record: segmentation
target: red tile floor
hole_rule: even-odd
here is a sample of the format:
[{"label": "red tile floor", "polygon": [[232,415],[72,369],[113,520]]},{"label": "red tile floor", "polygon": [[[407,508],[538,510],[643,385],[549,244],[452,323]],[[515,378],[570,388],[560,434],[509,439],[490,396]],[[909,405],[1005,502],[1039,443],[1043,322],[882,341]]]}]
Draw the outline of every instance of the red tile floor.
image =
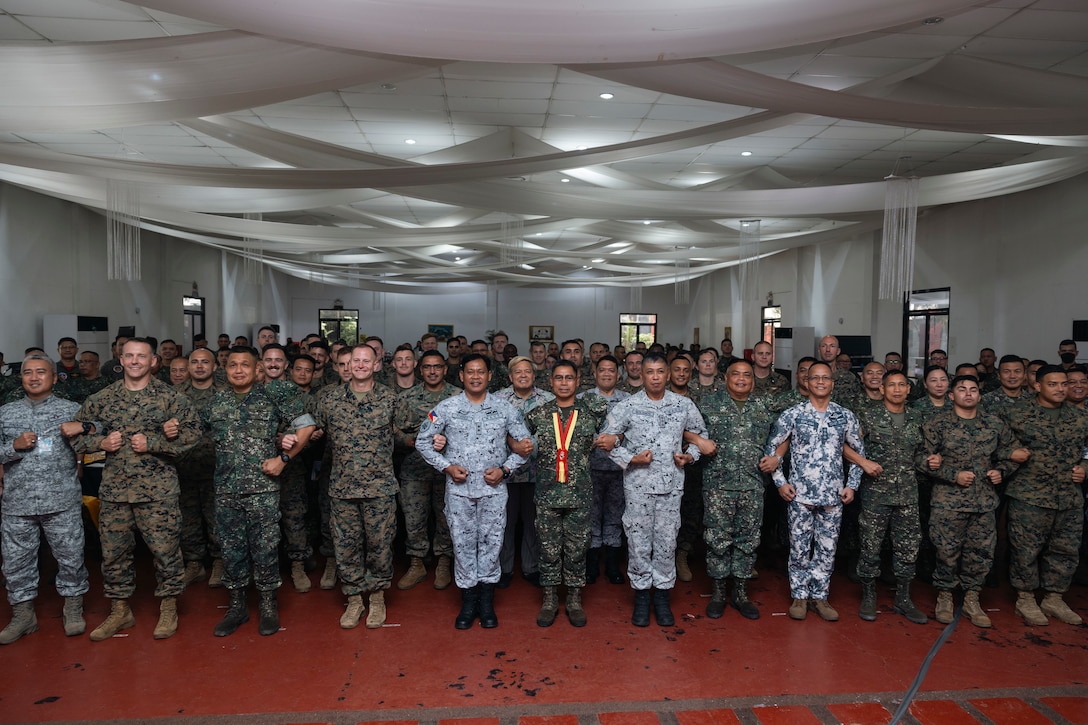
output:
[{"label": "red tile floor", "polygon": [[[812,614],[802,623],[787,618],[788,594],[783,575],[767,567],[749,589],[764,614],[759,621],[744,620],[732,608],[719,621],[705,618],[706,574],[674,590],[675,627],[639,629],[629,624],[631,590],[600,580],[585,592],[588,627],[573,629],[562,615],[549,630],[535,626],[540,591],[519,578],[497,595],[498,629],[456,631],[451,624],[460,600],[457,590],[435,591],[428,581],[407,592],[388,592],[389,623],[380,630],[341,630],[337,624],[345,601],[339,591],[315,590],[298,595],[287,581],[280,592],[282,630],[272,637],[257,636],[255,602],[251,622],[227,639],[212,636],[227,601],[226,593],[198,582],[182,597],[180,631],[170,640],[154,641],[150,635],[158,614],[152,575],[143,561],[134,604],[136,627],[104,643],[62,636],[59,597],[45,586],[36,606],[41,630],[0,649],[0,722],[181,721],[203,723],[350,723],[371,722],[564,725],[884,723],[888,723],[943,627],[914,625],[891,612],[891,590],[880,585],[880,620],[871,624],[857,619],[858,587],[836,574],[831,599],[843,618],[828,624]],[[982,593],[996,626],[985,632],[963,620],[936,656],[904,722],[930,724],[977,723],[1088,723],[1088,628],[1054,623],[1045,628],[1026,628],[1012,611],[1013,596],[1007,586]],[[95,573],[87,600],[88,630],[102,621],[109,609]],[[1088,589],[1076,586],[1067,599],[1081,614],[1088,615]],[[933,589],[919,584],[916,600],[931,613]],[[6,624],[11,609],[2,602],[0,620]]]}]

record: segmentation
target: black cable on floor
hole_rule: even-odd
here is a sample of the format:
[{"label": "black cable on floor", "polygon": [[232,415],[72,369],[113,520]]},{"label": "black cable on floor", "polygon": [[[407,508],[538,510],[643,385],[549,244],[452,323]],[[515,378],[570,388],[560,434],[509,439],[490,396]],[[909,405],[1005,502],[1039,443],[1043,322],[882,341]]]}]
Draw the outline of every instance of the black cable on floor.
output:
[{"label": "black cable on floor", "polygon": [[952,634],[961,618],[962,610],[962,603],[955,608],[953,620],[946,626],[923,660],[919,670],[888,725],[897,725],[908,710],[929,669],[930,665],[938,652]]}]

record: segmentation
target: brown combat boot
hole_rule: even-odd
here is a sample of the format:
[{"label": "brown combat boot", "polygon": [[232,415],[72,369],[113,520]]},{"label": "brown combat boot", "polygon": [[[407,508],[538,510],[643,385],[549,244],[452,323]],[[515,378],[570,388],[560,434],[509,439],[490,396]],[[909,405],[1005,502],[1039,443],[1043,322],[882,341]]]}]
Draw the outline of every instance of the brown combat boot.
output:
[{"label": "brown combat boot", "polygon": [[77,596],[65,597],[65,602],[62,614],[62,620],[65,633],[66,636],[77,636],[85,633],[86,623],[83,614],[83,595],[75,595]]},{"label": "brown combat boot", "polygon": [[451,566],[451,557],[446,555],[441,555],[438,559],[435,572],[435,578],[433,586],[437,590],[443,590],[449,587],[452,583]]},{"label": "brown combat boot", "polygon": [[305,570],[305,562],[301,561],[293,561],[291,565],[291,577],[293,586],[297,593],[306,593],[310,591],[312,584]]},{"label": "brown combat boot", "polygon": [[160,617],[153,631],[153,638],[158,640],[169,638],[177,632],[178,624],[177,601],[175,597],[165,597],[161,600],[160,607]]},{"label": "brown combat boot", "polygon": [[39,629],[34,608],[34,600],[13,604],[13,615],[11,621],[0,633],[0,645],[11,644],[23,636],[35,632]]},{"label": "brown combat boot", "polygon": [[198,561],[190,561],[185,564],[182,581],[185,586],[204,580],[207,573],[202,562]]},{"label": "brown combat boot", "polygon": [[211,588],[221,588],[223,585],[222,581],[224,573],[224,564],[222,558],[217,558],[213,560],[212,565],[211,572],[208,579],[208,586]]},{"label": "brown combat boot", "polygon": [[421,557],[411,557],[411,562],[409,568],[397,583],[397,588],[401,590],[408,590],[426,579],[427,572]]},{"label": "brown combat boot", "polygon": [[981,607],[979,600],[979,592],[975,591],[966,591],[962,608],[963,614],[967,615],[972,623],[976,626],[982,628],[990,628],[992,623],[989,617]]},{"label": "brown combat boot", "polygon": [[1082,624],[1083,620],[1080,616],[1073,611],[1063,599],[1062,594],[1058,592],[1049,592],[1045,594],[1040,606],[1042,612],[1056,618],[1064,623],[1071,625],[1077,625]]},{"label": "brown combat boot", "polygon": [[693,578],[693,574],[689,564],[689,553],[686,549],[678,548],[675,555],[676,572],[677,580],[685,582],[690,582]]},{"label": "brown combat boot", "polygon": [[370,594],[369,600],[370,606],[370,611],[367,616],[365,625],[367,629],[374,629],[381,628],[386,621],[387,613],[383,590],[379,590]]},{"label": "brown combat boot", "polygon": [[950,624],[954,618],[954,603],[951,591],[945,590],[939,590],[935,610],[935,619],[942,624]]},{"label": "brown combat boot", "polygon": [[1026,624],[1033,626],[1047,626],[1049,621],[1039,606],[1035,599],[1034,593],[1030,591],[1019,591],[1017,600],[1014,609],[1015,613],[1022,617]]},{"label": "brown combat boot", "polygon": [[335,587],[337,579],[337,570],[334,556],[327,557],[324,571],[320,579],[319,585],[322,590],[330,590]]},{"label": "brown combat boot", "polygon": [[349,595],[348,600],[347,607],[344,613],[340,619],[340,627],[346,629],[352,629],[357,627],[364,611],[365,607],[361,595]]},{"label": "brown combat boot", "polygon": [[135,626],[135,619],[126,599],[113,599],[111,607],[111,611],[107,619],[92,632],[90,636],[91,641],[103,641],[110,638],[120,631]]}]

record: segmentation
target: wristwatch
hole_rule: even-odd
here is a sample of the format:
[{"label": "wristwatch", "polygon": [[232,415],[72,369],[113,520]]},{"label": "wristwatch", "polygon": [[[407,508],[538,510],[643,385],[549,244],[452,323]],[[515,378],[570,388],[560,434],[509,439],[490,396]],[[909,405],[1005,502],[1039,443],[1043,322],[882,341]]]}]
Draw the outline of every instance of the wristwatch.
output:
[{"label": "wristwatch", "polygon": [[289,463],[292,460],[290,455],[286,452],[282,452],[280,455],[280,459],[285,463]]},{"label": "wristwatch", "polygon": [[93,430],[94,426],[88,422],[82,423],[82,428],[83,434],[89,434]]},{"label": "wristwatch", "polygon": [[500,469],[503,473],[505,479],[506,478],[510,477],[511,473],[510,469],[504,466],[501,466]]}]

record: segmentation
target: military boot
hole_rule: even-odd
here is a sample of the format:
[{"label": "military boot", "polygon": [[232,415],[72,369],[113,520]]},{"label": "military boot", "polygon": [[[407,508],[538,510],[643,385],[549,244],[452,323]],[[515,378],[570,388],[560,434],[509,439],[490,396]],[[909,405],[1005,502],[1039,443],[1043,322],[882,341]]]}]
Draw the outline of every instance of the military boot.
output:
[{"label": "military boot", "polygon": [[384,596],[384,590],[378,590],[371,593],[369,598],[370,608],[365,624],[366,628],[371,629],[381,628],[385,623],[387,614]]},{"label": "military boot", "polygon": [[651,590],[645,590],[635,590],[634,595],[634,605],[631,623],[636,626],[643,627],[648,627],[650,623]]},{"label": "military boot", "polygon": [[587,551],[586,560],[586,584],[594,584],[600,575],[600,548],[591,548]]},{"label": "military boot", "polygon": [[802,621],[806,619],[808,608],[808,600],[806,599],[794,598],[788,610],[788,616],[792,619]]},{"label": "military boot", "polygon": [[810,608],[814,610],[824,620],[830,622],[836,622],[839,618],[839,613],[829,603],[826,599],[814,599],[809,602]]},{"label": "military boot", "polygon": [[1016,603],[1014,609],[1015,613],[1023,618],[1026,624],[1033,626],[1047,626],[1049,621],[1039,606],[1035,599],[1034,593],[1030,591],[1019,591]]},{"label": "military boot", "polygon": [[625,584],[625,579],[620,566],[620,547],[605,547],[605,574],[611,584]]},{"label": "military boot", "polygon": [[939,590],[935,610],[935,619],[942,624],[948,624],[952,622],[954,618],[954,604],[951,591],[945,590]]},{"label": "military boot", "polygon": [[397,583],[397,588],[401,590],[408,590],[426,579],[427,573],[422,557],[411,557],[410,567]]},{"label": "military boot", "polygon": [[498,626],[498,620],[494,608],[494,594],[496,586],[494,583],[480,583],[479,614],[479,619],[482,628],[494,628]]},{"label": "military boot", "polygon": [[352,629],[358,626],[360,620],[365,607],[362,599],[362,595],[357,594],[355,595],[349,595],[346,609],[340,620],[340,626],[344,629]]},{"label": "military boot", "polygon": [[578,627],[584,627],[587,622],[587,617],[582,605],[580,587],[569,587],[567,594],[565,606],[568,619],[573,626]]},{"label": "military boot", "polygon": [[693,577],[692,571],[689,564],[689,552],[685,549],[681,548],[677,548],[675,558],[677,580],[684,582],[688,582],[692,581]]},{"label": "military boot", "polygon": [[862,578],[862,597],[859,612],[859,617],[866,621],[876,621],[878,613],[877,608],[877,597],[875,580],[872,578]]},{"label": "military boot", "polygon": [[464,630],[471,628],[473,622],[479,615],[479,598],[480,596],[479,585],[473,587],[462,589],[462,606],[460,611],[455,620],[455,629]]},{"label": "military boot", "polygon": [[664,627],[673,626],[675,623],[675,619],[670,607],[669,600],[669,590],[661,589],[654,589],[652,597],[653,610],[655,619],[658,625]]},{"label": "military boot", "polygon": [[175,597],[164,597],[160,603],[160,617],[153,631],[153,639],[165,639],[174,635],[177,632],[178,624],[177,601]]},{"label": "military boot", "polygon": [[326,559],[325,569],[319,581],[319,585],[322,590],[330,590],[335,587],[337,579],[337,571],[335,558],[329,555]]},{"label": "military boot", "polygon": [[39,628],[34,607],[34,600],[13,604],[13,615],[10,622],[0,633],[0,645],[11,644],[23,636],[35,632]]},{"label": "military boot", "polygon": [[190,561],[185,564],[182,580],[185,586],[204,580],[207,573],[203,564],[201,561]]},{"label": "military boot", "polygon": [[215,558],[212,563],[211,572],[208,579],[208,584],[209,588],[221,588],[223,585],[222,581],[224,573],[224,564],[222,558]]},{"label": "military boot", "polygon": [[231,635],[243,624],[249,621],[246,597],[246,590],[243,588],[229,589],[229,608],[221,621],[214,629],[214,636],[223,637]]},{"label": "military boot", "polygon": [[980,628],[990,628],[992,624],[991,620],[981,607],[979,600],[979,592],[975,591],[966,591],[964,597],[964,601],[962,607],[962,612],[969,617],[971,623]]},{"label": "military boot", "polygon": [[738,610],[743,617],[752,620],[759,619],[760,615],[758,608],[748,598],[746,589],[747,580],[734,578],[731,600],[732,606]]},{"label": "military boot", "polygon": [[77,595],[75,596],[65,597],[65,602],[62,614],[62,618],[65,634],[67,636],[76,636],[85,633],[86,623],[83,614],[83,595]]},{"label": "military boot", "polygon": [[306,571],[306,562],[302,561],[293,561],[291,565],[291,577],[293,586],[296,592],[301,593],[306,593],[311,590],[312,584]]},{"label": "military boot", "polygon": [[107,619],[92,632],[90,636],[91,641],[103,641],[110,638],[119,631],[133,627],[135,623],[135,619],[126,599],[113,599],[111,607],[111,611]]},{"label": "military boot", "polygon": [[1071,625],[1080,625],[1084,620],[1067,605],[1064,601],[1061,593],[1057,592],[1047,592],[1040,604],[1040,608],[1042,612],[1058,619],[1064,623]]},{"label": "military boot", "polygon": [[894,606],[894,612],[902,615],[913,623],[920,624],[925,624],[929,621],[924,613],[916,607],[911,598],[910,591],[911,579],[898,579],[897,584]]},{"label": "military boot", "polygon": [[434,589],[439,590],[443,590],[449,587],[452,582],[451,569],[451,558],[447,555],[441,555],[438,559],[435,570]]},{"label": "military boot", "polygon": [[554,586],[544,586],[543,591],[542,605],[536,620],[539,627],[548,627],[553,624],[557,616],[559,606],[558,601],[557,588]]},{"label": "military boot", "polygon": [[715,619],[722,618],[726,605],[726,580],[723,578],[716,578],[711,580],[712,589],[711,596],[706,608],[706,613],[708,617]]},{"label": "military boot", "polygon": [[280,625],[276,590],[270,590],[266,591],[259,591],[259,622],[258,631],[261,636],[268,636],[276,633],[279,629]]}]

